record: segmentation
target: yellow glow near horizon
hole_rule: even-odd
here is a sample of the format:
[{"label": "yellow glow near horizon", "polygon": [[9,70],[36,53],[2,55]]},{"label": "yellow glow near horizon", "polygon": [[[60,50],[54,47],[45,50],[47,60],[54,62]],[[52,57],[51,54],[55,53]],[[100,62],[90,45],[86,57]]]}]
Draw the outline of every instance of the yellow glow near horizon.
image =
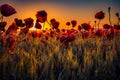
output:
[{"label": "yellow glow near horizon", "polygon": [[[50,29],[50,25],[46,22],[45,23],[40,23],[41,25],[44,26],[44,30],[47,28],[47,29]],[[35,28],[35,21],[34,24],[32,28],[30,28],[30,31],[35,31],[38,30],[39,31],[40,30]],[[43,27],[41,28],[43,30]],[[45,26],[44,25],[45,25]]]}]

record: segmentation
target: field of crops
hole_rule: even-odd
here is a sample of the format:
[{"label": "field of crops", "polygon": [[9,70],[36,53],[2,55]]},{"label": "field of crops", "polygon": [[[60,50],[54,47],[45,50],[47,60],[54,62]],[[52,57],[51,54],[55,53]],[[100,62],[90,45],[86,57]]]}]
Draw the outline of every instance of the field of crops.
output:
[{"label": "field of crops", "polygon": [[[105,13],[102,11],[96,13],[95,18],[99,20],[95,22],[94,26],[89,24],[90,23],[84,23],[79,25],[76,20],[73,20],[66,22],[66,25],[71,27],[71,29],[59,29],[59,25],[60,23],[55,19],[54,18],[49,21],[47,19],[47,12],[43,10],[44,11],[38,11],[36,15],[36,21],[34,25],[34,21],[32,18],[28,18],[23,20],[16,18],[15,18],[13,22],[8,28],[9,29],[5,29],[7,22],[2,19],[5,17],[7,17],[12,15],[16,13],[16,11],[13,7],[8,4],[3,4],[5,5],[1,5],[0,10],[2,15],[0,18],[1,19],[0,24],[0,80],[120,80],[120,31],[120,27],[119,23],[120,19],[118,12],[115,16],[119,19],[117,23],[113,25],[111,22],[111,20],[110,16],[109,17],[109,24],[104,24],[103,26],[99,26],[101,20],[105,17]],[[47,23],[51,26],[51,29],[44,29],[44,24]],[[109,6],[108,11],[109,15],[110,15],[110,12],[111,8]],[[34,30],[28,30],[32,28],[33,27],[37,28]],[[73,28],[78,27],[78,30]]]}]

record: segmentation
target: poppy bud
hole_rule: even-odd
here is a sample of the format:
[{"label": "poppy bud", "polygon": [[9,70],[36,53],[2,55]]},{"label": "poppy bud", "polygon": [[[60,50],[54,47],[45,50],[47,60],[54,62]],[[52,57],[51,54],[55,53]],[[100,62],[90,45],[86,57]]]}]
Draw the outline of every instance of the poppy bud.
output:
[{"label": "poppy bud", "polygon": [[73,20],[71,21],[72,27],[75,27],[77,25],[77,21],[75,20]]},{"label": "poppy bud", "polygon": [[116,16],[119,17],[119,13],[116,13]]},{"label": "poppy bud", "polygon": [[108,11],[110,12],[111,8],[112,7],[108,7]]},{"label": "poppy bud", "polygon": [[93,21],[96,23],[98,21]]},{"label": "poppy bud", "polygon": [[69,26],[70,26],[70,22],[66,22],[66,25]]}]

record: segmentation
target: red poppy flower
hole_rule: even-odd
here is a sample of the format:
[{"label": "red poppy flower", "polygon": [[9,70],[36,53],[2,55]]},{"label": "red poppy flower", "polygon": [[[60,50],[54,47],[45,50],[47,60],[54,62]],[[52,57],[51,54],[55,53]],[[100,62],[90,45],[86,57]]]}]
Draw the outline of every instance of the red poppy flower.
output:
[{"label": "red poppy flower", "polygon": [[26,26],[25,25],[22,21],[21,19],[15,18],[14,20],[17,26],[22,27]]},{"label": "red poppy flower", "polygon": [[68,36],[66,35],[60,35],[60,39],[59,37],[61,43],[63,43],[67,41],[68,40],[66,40]]},{"label": "red poppy flower", "polygon": [[37,32],[33,31],[32,33],[31,31],[31,35],[33,38],[37,37]]},{"label": "red poppy flower", "polygon": [[77,25],[77,21],[75,20],[73,20],[71,21],[72,27],[75,27]]},{"label": "red poppy flower", "polygon": [[30,34],[30,36],[34,38],[38,37],[38,38],[42,36],[42,33],[40,32],[32,31]]},{"label": "red poppy flower", "polygon": [[0,22],[0,29],[1,31],[5,31],[5,27],[7,23],[5,22]]},{"label": "red poppy flower", "polygon": [[67,31],[65,29],[61,29],[62,33],[63,32]]},{"label": "red poppy flower", "polygon": [[70,22],[66,22],[66,25],[69,26],[70,26]]},{"label": "red poppy flower", "polygon": [[120,30],[120,25],[114,25],[114,29],[119,30]]},{"label": "red poppy flower", "polygon": [[40,29],[42,28],[42,25],[40,23],[36,23],[35,26],[35,28]]},{"label": "red poppy flower", "polygon": [[71,42],[75,40],[75,35],[72,33],[68,35],[69,34],[65,33],[59,36],[61,37],[59,38],[61,43]]},{"label": "red poppy flower", "polygon": [[66,31],[68,35],[72,33],[71,30],[68,30]]},{"label": "red poppy flower", "polygon": [[103,11],[99,11],[101,12],[97,12],[95,15],[95,18],[98,19],[103,19],[105,17],[105,13]]},{"label": "red poppy flower", "polygon": [[82,37],[83,39],[87,39],[89,36],[89,32],[87,30],[86,32],[82,33]]},{"label": "red poppy flower", "polygon": [[97,30],[95,34],[95,36],[100,37],[102,37],[104,33],[104,31],[102,30]]},{"label": "red poppy flower", "polygon": [[78,30],[81,30],[82,28],[82,26],[78,25]]},{"label": "red poppy flower", "polygon": [[67,33],[64,33],[60,35],[59,38],[59,39],[63,46],[68,46],[70,42],[74,41],[75,39],[75,35],[72,33],[68,35]]},{"label": "red poppy flower", "polygon": [[81,23],[82,28],[86,30],[90,30],[91,29],[91,25],[87,23],[83,23],[82,25]]},{"label": "red poppy flower", "polygon": [[51,30],[49,35],[52,37],[54,37],[55,33],[56,35],[55,31]]},{"label": "red poppy flower", "polygon": [[58,29],[60,23],[53,18],[53,19],[50,20],[51,26],[52,24],[53,29]]},{"label": "red poppy flower", "polygon": [[70,35],[69,33],[69,42],[71,42],[75,40],[75,34],[71,33]]},{"label": "red poppy flower", "polygon": [[29,29],[30,28],[26,27],[22,29],[21,28],[21,32],[27,34],[29,30]]},{"label": "red poppy flower", "polygon": [[43,10],[42,11],[38,11],[36,15],[37,19],[39,22],[44,23],[46,20],[47,22],[47,12]]},{"label": "red poppy flower", "polygon": [[49,38],[49,36],[47,35],[45,35],[45,40],[48,40]]},{"label": "red poppy flower", "polygon": [[43,33],[47,32],[45,31],[47,30],[42,30]]},{"label": "red poppy flower", "polygon": [[26,27],[31,28],[32,28],[34,24],[33,21],[35,21],[31,18],[26,18],[28,19],[24,19]]},{"label": "red poppy flower", "polygon": [[12,31],[17,31],[17,29],[19,29],[17,25],[13,22],[8,28],[6,32],[6,35],[10,33],[11,32],[12,34]]},{"label": "red poppy flower", "polygon": [[60,33],[60,29],[56,29],[56,32],[59,33]]},{"label": "red poppy flower", "polygon": [[11,5],[7,4],[4,4],[0,6],[0,10],[2,15],[7,17],[12,15],[16,13],[16,11]]},{"label": "red poppy flower", "polygon": [[105,24],[103,26],[104,29],[110,29],[111,27],[111,25]]},{"label": "red poppy flower", "polygon": [[116,13],[116,15],[119,19],[119,13]]},{"label": "red poppy flower", "polygon": [[19,29],[17,25],[14,23],[13,23],[9,26],[8,30],[12,30],[17,31],[15,30]]},{"label": "red poppy flower", "polygon": [[54,29],[58,29],[60,23],[56,21],[53,23],[52,24],[52,25]]}]

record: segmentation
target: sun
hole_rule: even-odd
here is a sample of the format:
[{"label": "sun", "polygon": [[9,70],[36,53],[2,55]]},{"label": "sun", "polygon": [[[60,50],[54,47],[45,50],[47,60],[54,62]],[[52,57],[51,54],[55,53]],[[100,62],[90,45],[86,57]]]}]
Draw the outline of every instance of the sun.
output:
[{"label": "sun", "polygon": [[[51,29],[49,28],[51,28],[50,23],[46,22],[44,23],[40,23],[42,26],[41,30]],[[40,29],[35,28],[35,26],[36,22],[35,21],[33,27],[28,30],[33,31],[40,31]]]}]

